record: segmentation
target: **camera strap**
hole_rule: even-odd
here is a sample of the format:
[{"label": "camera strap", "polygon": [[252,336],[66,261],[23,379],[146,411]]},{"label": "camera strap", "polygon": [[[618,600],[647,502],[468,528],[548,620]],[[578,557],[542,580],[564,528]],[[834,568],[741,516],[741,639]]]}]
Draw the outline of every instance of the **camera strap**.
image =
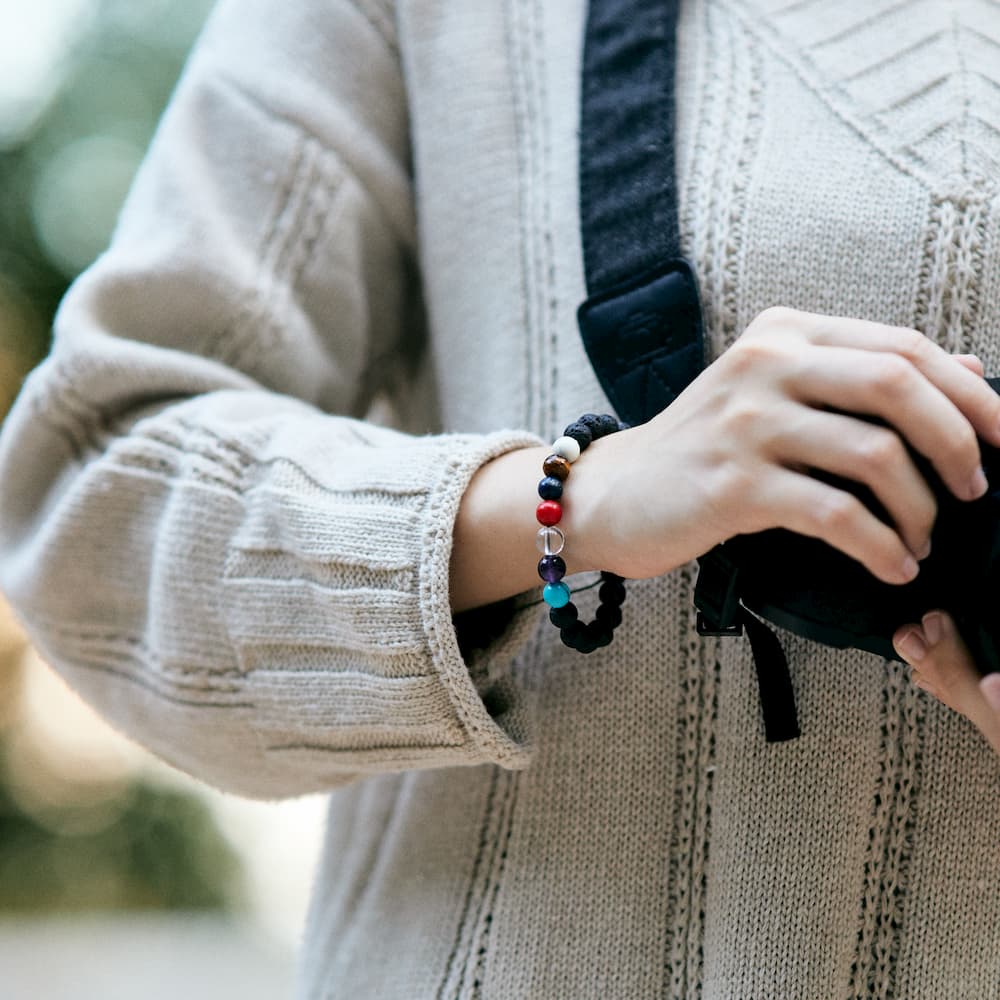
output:
[{"label": "camera strap", "polygon": [[[680,0],[590,0],[583,57],[579,167],[581,234],[588,297],[576,314],[583,342],[597,378],[621,420],[633,425],[645,422],[667,407],[704,368],[703,322],[695,272],[680,247],[675,159],[675,109],[676,31]],[[720,545],[699,559],[701,567],[695,598],[701,635],[740,635],[745,630],[751,644],[759,686],[767,741],[778,742],[800,734],[787,662],[776,635],[738,602],[738,573]]]}]

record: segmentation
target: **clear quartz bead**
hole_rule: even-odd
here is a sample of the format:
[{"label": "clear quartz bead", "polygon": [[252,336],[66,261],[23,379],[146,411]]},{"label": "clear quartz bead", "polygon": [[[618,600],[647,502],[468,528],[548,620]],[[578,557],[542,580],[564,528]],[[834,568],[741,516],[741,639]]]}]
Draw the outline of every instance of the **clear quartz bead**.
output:
[{"label": "clear quartz bead", "polygon": [[556,527],[543,527],[537,532],[536,539],[536,547],[539,552],[545,555],[558,555],[563,549],[565,542],[565,537],[562,531]]}]

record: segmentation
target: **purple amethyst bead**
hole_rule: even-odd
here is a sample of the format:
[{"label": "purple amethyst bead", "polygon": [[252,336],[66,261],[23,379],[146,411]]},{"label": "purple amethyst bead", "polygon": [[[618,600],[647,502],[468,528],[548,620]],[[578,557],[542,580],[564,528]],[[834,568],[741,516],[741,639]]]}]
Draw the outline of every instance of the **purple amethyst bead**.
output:
[{"label": "purple amethyst bead", "polygon": [[564,560],[560,556],[554,555],[546,555],[538,562],[538,572],[541,579],[551,583],[555,583],[563,579],[566,572],[566,565]]}]

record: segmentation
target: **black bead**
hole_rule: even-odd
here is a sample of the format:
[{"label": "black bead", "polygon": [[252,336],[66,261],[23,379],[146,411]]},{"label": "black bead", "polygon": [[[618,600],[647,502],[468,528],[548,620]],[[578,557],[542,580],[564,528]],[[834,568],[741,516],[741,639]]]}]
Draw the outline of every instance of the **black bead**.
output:
[{"label": "black bead", "polygon": [[[612,643],[614,630],[622,621],[621,606],[627,596],[623,578],[608,571],[602,571],[599,591],[600,603],[594,620],[588,624],[579,620],[579,611],[571,601],[562,608],[549,608],[550,622],[560,629],[560,637],[564,644],[582,653],[588,653]],[[563,434],[575,440],[582,451],[598,438],[625,429],[629,426],[612,415],[587,413],[565,428]],[[563,492],[563,482],[569,475],[570,463],[557,455],[550,455],[543,464],[544,477],[539,484],[538,491],[543,500],[561,500]],[[547,555],[539,564],[539,574],[546,580],[560,571],[565,565],[561,559]]]},{"label": "black bead", "polygon": [[605,604],[601,604],[596,611],[596,621],[610,629],[614,629],[620,625],[623,617],[620,605]]},{"label": "black bead", "polygon": [[551,500],[557,500],[561,499],[563,492],[563,483],[558,478],[551,476],[546,476],[538,483],[538,494],[542,499]]},{"label": "black bead", "polygon": [[618,430],[618,420],[613,416],[608,414],[604,414],[599,416],[597,424],[592,430],[594,438],[602,437],[615,432]]},{"label": "black bead", "polygon": [[593,621],[587,627],[588,638],[594,643],[595,648],[601,648],[610,644],[613,639],[613,629],[605,626],[597,621]]},{"label": "black bead", "polygon": [[611,580],[606,580],[599,589],[598,593],[601,604],[616,606],[623,604],[626,597],[626,590],[624,585],[621,581]]},{"label": "black bead", "polygon": [[579,444],[581,451],[586,449],[591,443],[593,439],[593,435],[589,427],[581,421],[576,421],[565,428],[563,434],[573,439]]},{"label": "black bead", "polygon": [[572,601],[560,608],[550,608],[549,613],[549,617],[552,624],[561,629],[572,626],[578,622],[579,611]]},{"label": "black bead", "polygon": [[576,622],[574,625],[561,630],[561,638],[564,644],[582,653],[591,653],[597,648],[597,644],[590,633],[588,628],[583,622]]}]

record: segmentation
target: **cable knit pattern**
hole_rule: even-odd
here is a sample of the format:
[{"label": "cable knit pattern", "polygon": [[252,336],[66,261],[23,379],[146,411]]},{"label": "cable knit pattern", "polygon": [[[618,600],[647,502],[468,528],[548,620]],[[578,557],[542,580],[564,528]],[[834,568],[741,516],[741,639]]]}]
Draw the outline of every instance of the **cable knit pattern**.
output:
[{"label": "cable knit pattern", "polygon": [[[449,606],[448,569],[454,515],[469,477],[494,455],[548,438],[574,416],[606,406],[579,339],[574,312],[583,298],[576,167],[583,1],[222,0],[192,58],[126,206],[111,248],[72,289],[58,317],[53,355],[29,380],[0,437],[0,580],[47,657],[107,718],[172,762],[223,787],[263,797],[332,789],[327,839],[305,937],[298,996],[307,1000],[432,1000],[910,998],[966,1000],[997,996],[1000,956],[1000,765],[969,724],[910,686],[900,665],[784,635],[804,735],[790,744],[764,742],[754,671],[745,642],[697,637],[691,605],[695,566],[631,585],[615,643],[585,659],[562,647],[532,594],[520,597],[504,636],[464,661]],[[915,326],[950,350],[973,350],[1000,373],[1000,214],[997,210],[1000,6],[991,0],[693,0],[682,5],[679,40],[677,159],[682,239],[699,275],[712,354],[725,350],[760,310],[777,304]],[[398,430],[364,422],[374,399],[391,400]],[[584,616],[597,601],[580,581]]]}]

